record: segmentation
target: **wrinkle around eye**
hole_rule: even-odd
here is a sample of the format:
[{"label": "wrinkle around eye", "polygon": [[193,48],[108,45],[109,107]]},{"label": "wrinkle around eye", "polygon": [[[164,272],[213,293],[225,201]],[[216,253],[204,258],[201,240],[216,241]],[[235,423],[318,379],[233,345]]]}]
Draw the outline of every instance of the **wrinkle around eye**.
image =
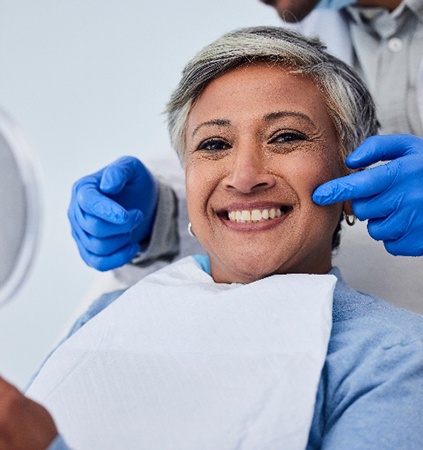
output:
[{"label": "wrinkle around eye", "polygon": [[312,139],[304,135],[298,135],[298,137],[293,139],[285,140],[278,140],[278,136],[268,142],[268,150],[276,154],[286,154],[294,152],[304,152],[313,151],[316,146]]}]

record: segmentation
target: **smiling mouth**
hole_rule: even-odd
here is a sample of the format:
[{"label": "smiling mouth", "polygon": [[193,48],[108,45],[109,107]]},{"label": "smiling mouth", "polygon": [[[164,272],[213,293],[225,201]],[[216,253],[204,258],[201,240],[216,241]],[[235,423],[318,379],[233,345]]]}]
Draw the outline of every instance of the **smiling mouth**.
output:
[{"label": "smiling mouth", "polygon": [[226,211],[226,219],[231,222],[246,223],[254,223],[274,220],[279,218],[287,214],[293,207],[287,206],[282,206],[279,208],[261,209],[243,210]]}]

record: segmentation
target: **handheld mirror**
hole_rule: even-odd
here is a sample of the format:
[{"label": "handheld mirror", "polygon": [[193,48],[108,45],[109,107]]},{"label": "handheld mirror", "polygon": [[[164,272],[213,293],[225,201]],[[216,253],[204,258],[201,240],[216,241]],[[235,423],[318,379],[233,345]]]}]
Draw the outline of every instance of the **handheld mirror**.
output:
[{"label": "handheld mirror", "polygon": [[14,294],[24,281],[34,257],[39,234],[40,210],[38,179],[36,175],[36,161],[19,128],[4,112],[0,109],[0,305],[7,301]]}]

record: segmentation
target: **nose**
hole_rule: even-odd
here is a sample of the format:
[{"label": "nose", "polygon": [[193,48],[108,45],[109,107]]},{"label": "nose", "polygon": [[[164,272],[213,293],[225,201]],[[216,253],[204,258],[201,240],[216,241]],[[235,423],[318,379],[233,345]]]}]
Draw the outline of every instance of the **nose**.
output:
[{"label": "nose", "polygon": [[265,157],[255,146],[250,146],[248,149],[245,145],[244,147],[235,151],[228,174],[223,181],[225,189],[234,190],[246,194],[268,189],[275,185],[275,179],[273,175],[266,170]]}]

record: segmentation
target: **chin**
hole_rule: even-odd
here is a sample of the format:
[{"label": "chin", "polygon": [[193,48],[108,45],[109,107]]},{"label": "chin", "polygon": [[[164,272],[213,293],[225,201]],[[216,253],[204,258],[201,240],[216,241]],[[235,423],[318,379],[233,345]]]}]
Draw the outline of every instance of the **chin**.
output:
[{"label": "chin", "polygon": [[224,262],[224,267],[228,267],[235,268],[230,271],[224,269],[216,270],[217,276],[212,275],[216,282],[235,283],[242,283],[244,284],[253,282],[267,277],[277,273],[285,273],[279,266],[278,264],[263,264],[257,257],[256,261],[250,259],[247,263],[240,265],[238,260],[237,262],[228,261]]}]

